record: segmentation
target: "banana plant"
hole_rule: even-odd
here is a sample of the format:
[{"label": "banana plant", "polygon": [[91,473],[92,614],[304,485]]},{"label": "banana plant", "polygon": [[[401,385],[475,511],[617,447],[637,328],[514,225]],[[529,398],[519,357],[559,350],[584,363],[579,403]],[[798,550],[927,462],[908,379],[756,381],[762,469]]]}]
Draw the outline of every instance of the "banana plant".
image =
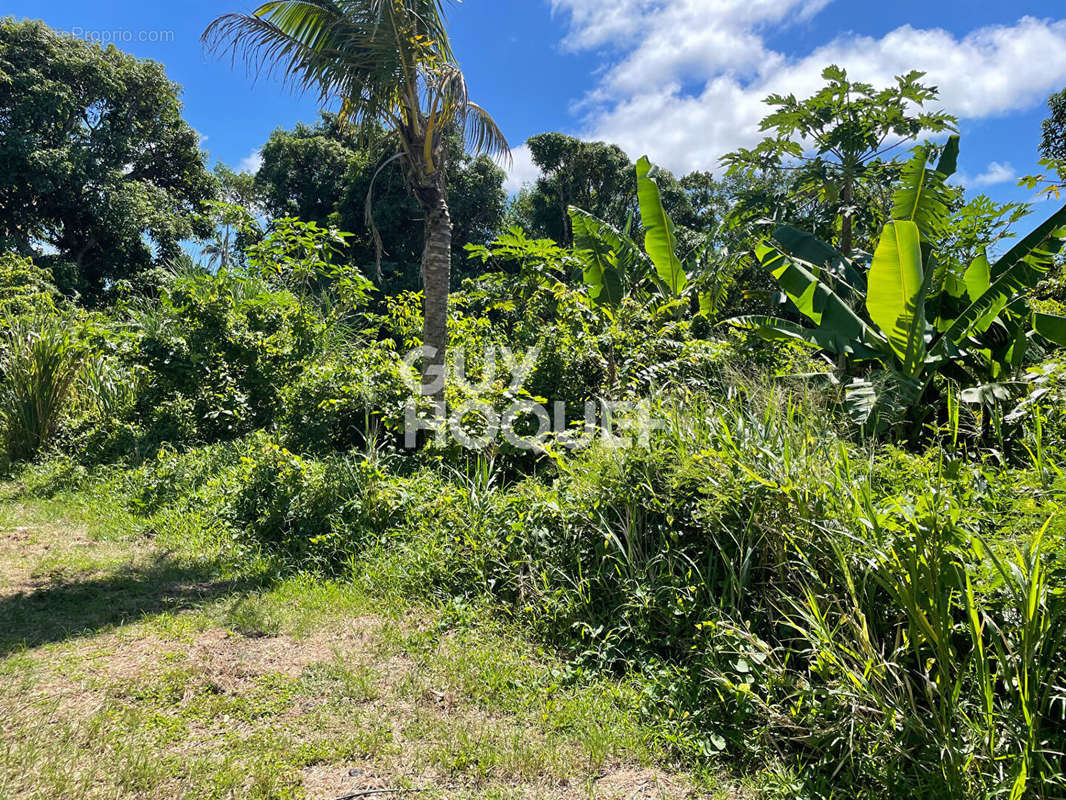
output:
[{"label": "banana plant", "polygon": [[682,304],[689,295],[697,296],[704,312],[714,307],[718,299],[713,287],[697,287],[689,277],[712,257],[718,255],[713,248],[713,237],[709,237],[686,258],[681,258],[676,226],[664,207],[654,168],[646,155],[636,164],[637,192],[641,222],[644,232],[643,249],[630,235],[629,224],[623,232],[580,208],[570,206],[569,213],[572,223],[575,254],[583,264],[583,277],[591,299],[606,307],[617,307],[625,297],[631,296],[645,283],[651,283],[668,306]]},{"label": "banana plant", "polygon": [[1047,275],[1066,238],[1066,207],[1060,209],[994,263],[983,253],[959,276],[938,255],[938,244],[950,225],[948,178],[956,171],[958,136],[949,138],[935,167],[930,166],[931,146],[920,147],[905,167],[893,201],[892,220],[885,225],[869,265],[847,258],[817,238],[787,226],[777,227],[771,241],[756,247],[756,259],[774,276],[784,293],[810,324],[801,324],[771,316],[746,316],[729,320],[733,325],[755,331],[765,338],[795,340],[837,356],[846,376],[846,404],[855,421],[877,431],[901,421],[920,402],[935,375],[943,372],[969,388],[982,387],[1022,368],[1028,348],[1040,342],[1066,346],[1066,318],[1032,312],[1028,300],[1034,286]]}]

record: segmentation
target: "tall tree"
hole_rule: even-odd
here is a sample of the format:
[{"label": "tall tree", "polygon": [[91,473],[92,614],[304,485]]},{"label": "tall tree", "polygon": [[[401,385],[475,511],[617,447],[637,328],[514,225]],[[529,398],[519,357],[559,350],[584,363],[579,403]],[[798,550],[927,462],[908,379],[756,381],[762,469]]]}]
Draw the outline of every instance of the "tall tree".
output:
[{"label": "tall tree", "polygon": [[[927,132],[954,130],[956,119],[947,113],[922,111],[923,105],[938,98],[937,88],[919,82],[924,73],[916,71],[896,77],[896,85],[879,90],[866,83],[850,81],[845,70],[833,64],[822,72],[827,85],[810,97],[799,101],[794,95],[770,95],[764,102],[777,109],[761,121],[760,130],[774,132],[753,149],[739,149],[722,159],[732,173],[755,170],[795,170],[794,188],[807,195],[811,195],[839,221],[839,244],[842,254],[850,256],[854,243],[853,223],[861,191],[870,192],[891,185],[897,173],[885,157],[889,152]],[[872,233],[882,220],[873,220]]]},{"label": "tall tree", "polygon": [[465,78],[455,59],[445,26],[443,0],[275,0],[263,4],[250,14],[232,13],[217,18],[204,33],[204,41],[213,49],[232,47],[234,55],[243,55],[251,69],[278,69],[296,88],[317,92],[321,103],[340,102],[339,119],[360,128],[381,124],[395,133],[398,151],[406,166],[408,182],[425,218],[422,274],[425,297],[423,392],[442,399],[447,341],[447,317],[453,227],[446,195],[444,138],[449,126],[458,125],[473,152],[507,153],[506,138],[489,115],[469,98]]},{"label": "tall tree", "polygon": [[1066,89],[1051,96],[1048,101],[1048,106],[1051,114],[1042,124],[1042,137],[1040,147],[1040,151],[1045,158],[1061,161],[1066,161]]},{"label": "tall tree", "polygon": [[[543,173],[532,186],[524,188],[512,202],[509,221],[522,227],[535,236],[550,238],[566,248],[573,245],[573,234],[569,208],[574,205],[621,230],[629,225],[639,234],[641,223],[637,201],[636,166],[621,148],[604,142],[586,141],[560,133],[551,132],[533,136],[527,142],[533,162]],[[721,184],[706,172],[696,172],[678,179],[666,170],[658,170],[656,177],[664,205],[677,225],[705,233],[715,226],[728,204]]]},{"label": "tall tree", "polygon": [[566,247],[573,245],[573,234],[568,210],[570,206],[577,206],[605,220],[617,221],[635,209],[636,189],[633,164],[622,148],[602,142],[589,142],[559,133],[545,133],[531,137],[526,143],[534,163],[543,173],[529,199],[533,226]]},{"label": "tall tree", "polygon": [[0,21],[0,209],[0,244],[51,266],[60,287],[94,299],[110,282],[136,276],[156,263],[178,256],[181,239],[210,233],[204,213],[217,185],[205,166],[197,133],[182,120],[178,86],[169,81],[161,65],[54,32],[41,22]]}]

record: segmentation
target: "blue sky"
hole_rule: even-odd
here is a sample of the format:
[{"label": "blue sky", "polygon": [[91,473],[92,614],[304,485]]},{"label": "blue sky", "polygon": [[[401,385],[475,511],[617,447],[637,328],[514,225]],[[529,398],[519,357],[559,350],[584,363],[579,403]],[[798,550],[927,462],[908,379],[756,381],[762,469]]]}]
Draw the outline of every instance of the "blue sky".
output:
[{"label": "blue sky", "polygon": [[[1036,170],[1037,147],[1047,94],[1066,86],[1066,8],[1060,0],[1012,3],[902,0],[889,4],[836,0],[466,0],[449,10],[453,40],[475,97],[495,115],[517,151],[510,186],[535,176],[521,143],[536,132],[555,130],[617,142],[635,159],[643,153],[679,173],[697,168],[717,171],[717,158],[732,148],[756,142],[762,97],[772,90],[807,94],[817,87],[819,70],[830,62],[843,63],[854,77],[880,84],[908,68],[925,69],[940,88],[945,108],[960,116],[963,136],[960,169],[968,185],[1001,200],[1026,198],[1014,178]],[[121,49],[163,62],[171,79],[183,86],[186,118],[199,131],[212,158],[234,165],[254,163],[254,153],[274,128],[314,119],[318,110],[312,99],[295,97],[271,80],[251,81],[241,68],[203,54],[198,36],[214,16],[226,10],[249,10],[250,1],[187,0],[180,6],[136,0],[7,0],[1,13],[41,19],[56,28],[82,36],[116,40]]]}]

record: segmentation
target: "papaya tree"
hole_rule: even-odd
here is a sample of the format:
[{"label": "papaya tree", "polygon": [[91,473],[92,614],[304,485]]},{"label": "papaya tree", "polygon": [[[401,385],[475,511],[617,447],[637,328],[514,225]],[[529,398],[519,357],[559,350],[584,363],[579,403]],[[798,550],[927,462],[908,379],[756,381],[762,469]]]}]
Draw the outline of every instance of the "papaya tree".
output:
[{"label": "papaya tree", "polygon": [[783,292],[807,321],[807,325],[771,316],[748,316],[731,319],[733,325],[752,330],[765,338],[794,340],[836,356],[844,378],[848,410],[856,421],[875,431],[906,420],[925,398],[934,377],[943,373],[972,394],[997,390],[1005,378],[1020,372],[1031,349],[1046,344],[1066,345],[1066,318],[1034,312],[1028,303],[1033,289],[1048,273],[1066,238],[1066,207],[1061,208],[994,262],[983,252],[963,270],[956,269],[938,252],[949,233],[951,192],[945,181],[956,171],[958,136],[949,138],[935,167],[931,165],[932,146],[917,147],[894,194],[891,219],[884,227],[870,262],[851,259],[812,235],[787,226],[778,226],[771,239],[754,250],[759,263],[773,275]]},{"label": "papaya tree", "polygon": [[[826,85],[809,98],[798,99],[793,95],[772,94],[763,101],[775,110],[761,121],[760,130],[771,134],[753,149],[739,149],[721,159],[732,175],[753,171],[776,173],[778,178],[789,186],[790,203],[799,195],[813,198],[822,213],[815,215],[838,229],[837,244],[843,255],[850,256],[855,245],[864,245],[857,233],[877,228],[880,190],[890,185],[898,165],[891,155],[903,142],[912,141],[924,132],[936,133],[956,129],[956,119],[945,112],[924,110],[925,105],[937,101],[938,88],[921,83],[924,73],[915,70],[895,77],[895,85],[882,88],[851,80],[843,68],[832,64],[821,73]],[[857,223],[863,223],[860,231],[856,230]]]}]

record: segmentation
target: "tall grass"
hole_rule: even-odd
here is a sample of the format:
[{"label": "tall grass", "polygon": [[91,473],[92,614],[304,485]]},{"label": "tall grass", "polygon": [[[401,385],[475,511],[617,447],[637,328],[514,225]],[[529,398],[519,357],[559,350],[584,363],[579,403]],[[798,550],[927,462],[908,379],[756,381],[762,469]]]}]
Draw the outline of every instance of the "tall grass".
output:
[{"label": "tall grass", "polygon": [[1066,599],[1062,587],[1063,480],[1054,447],[1024,471],[959,460],[951,449],[917,453],[852,439],[839,427],[818,391],[739,379],[723,396],[674,393],[653,398],[653,415],[666,423],[646,448],[615,449],[598,445],[558,459],[534,476],[517,476],[503,457],[451,462],[439,454],[398,454],[383,443],[316,459],[283,449],[266,432],[228,450],[169,451],[130,474],[132,505],[149,511],[183,501],[214,520],[244,559],[262,553],[292,569],[345,569],[374,587],[449,600],[478,595],[503,607],[579,665],[635,674],[642,687],[642,703],[663,738],[689,756],[714,757],[741,770],[775,765],[784,797],[1048,799],[1066,796],[1062,751],[1066,742]]},{"label": "tall grass", "polygon": [[85,349],[75,340],[67,323],[59,316],[32,315],[10,318],[0,330],[0,416],[6,453],[10,460],[23,460],[32,458],[46,446],[57,430],[64,413],[71,403],[86,357]]}]

